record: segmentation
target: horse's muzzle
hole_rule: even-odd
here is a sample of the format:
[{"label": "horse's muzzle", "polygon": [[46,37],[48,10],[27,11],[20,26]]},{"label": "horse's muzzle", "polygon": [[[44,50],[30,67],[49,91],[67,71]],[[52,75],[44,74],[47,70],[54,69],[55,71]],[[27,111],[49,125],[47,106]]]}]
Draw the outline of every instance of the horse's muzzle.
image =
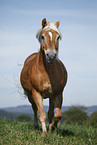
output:
[{"label": "horse's muzzle", "polygon": [[57,57],[57,53],[54,51],[48,51],[46,54],[46,61],[51,64],[53,64],[55,61]]}]

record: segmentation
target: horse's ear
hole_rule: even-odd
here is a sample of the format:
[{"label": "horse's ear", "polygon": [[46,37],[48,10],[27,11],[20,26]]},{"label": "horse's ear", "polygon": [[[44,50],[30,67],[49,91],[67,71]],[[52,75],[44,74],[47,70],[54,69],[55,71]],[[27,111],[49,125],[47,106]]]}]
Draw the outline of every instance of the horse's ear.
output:
[{"label": "horse's ear", "polygon": [[60,24],[60,21],[57,21],[56,24],[57,29],[58,28]]},{"label": "horse's ear", "polygon": [[42,27],[43,29],[46,25],[47,27],[47,22],[45,17],[42,21]]}]

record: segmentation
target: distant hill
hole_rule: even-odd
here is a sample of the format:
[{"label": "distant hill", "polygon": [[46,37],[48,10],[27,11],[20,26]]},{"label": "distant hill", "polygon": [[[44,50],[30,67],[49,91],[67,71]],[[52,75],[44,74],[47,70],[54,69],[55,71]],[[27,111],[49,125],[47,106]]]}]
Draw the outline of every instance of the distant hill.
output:
[{"label": "distant hill", "polygon": [[[6,117],[10,119],[15,120],[17,117],[18,116],[22,114],[25,114],[31,117],[32,119],[34,116],[34,114],[31,106],[29,105],[21,105],[23,106],[12,107],[4,108],[0,109],[0,115],[2,118]],[[90,116],[91,114],[92,113],[96,111],[97,111],[97,106],[91,106],[86,108],[88,109],[86,110],[88,115]],[[62,112],[66,111],[72,106],[68,106],[64,107],[63,105],[62,110]],[[44,106],[44,110],[47,114],[49,107],[49,106]]]},{"label": "distant hill", "polygon": [[97,105],[93,106],[91,106],[87,107],[87,112],[89,116],[94,112],[97,111]]},{"label": "distant hill", "polygon": [[0,117],[3,118],[7,118],[12,120],[16,120],[16,119],[19,115],[23,115],[24,114],[29,116],[33,119],[34,118],[34,114],[30,106],[25,106],[27,105],[23,106],[12,107],[0,109]]},{"label": "distant hill", "polygon": [[[29,105],[20,105],[22,106],[13,107],[3,108],[1,109],[9,112],[13,112],[11,113],[15,112],[22,113],[26,113],[27,114],[28,113],[33,114],[33,111],[31,106]],[[86,107],[87,109],[87,113],[90,114],[96,111],[97,111],[97,105],[93,106]],[[62,106],[62,112],[66,111],[72,106]],[[44,109],[47,114],[49,107],[49,106],[44,106]]]},{"label": "distant hill", "polygon": [[22,106],[11,107],[5,108],[1,108],[4,110],[10,112],[14,112],[12,113],[16,112],[21,113],[27,113],[25,114],[30,113],[32,114],[33,112],[32,107],[29,105],[20,105]]},{"label": "distant hill", "polygon": [[17,113],[17,112],[14,113],[10,112],[0,109],[0,117],[3,118],[7,118],[13,120],[15,120],[17,116],[21,115],[21,113]]}]

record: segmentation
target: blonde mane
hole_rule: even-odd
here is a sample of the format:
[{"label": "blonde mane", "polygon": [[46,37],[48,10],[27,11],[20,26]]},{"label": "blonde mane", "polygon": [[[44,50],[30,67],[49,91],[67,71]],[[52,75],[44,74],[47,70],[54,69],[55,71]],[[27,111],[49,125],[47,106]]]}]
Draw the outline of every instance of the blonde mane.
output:
[{"label": "blonde mane", "polygon": [[62,37],[61,32],[59,30],[53,22],[49,22],[48,20],[47,24],[48,25],[43,28],[40,28],[37,33],[36,36],[36,37],[40,43],[40,37],[43,30],[45,30],[45,31],[53,29],[55,31],[60,35],[60,40]]}]

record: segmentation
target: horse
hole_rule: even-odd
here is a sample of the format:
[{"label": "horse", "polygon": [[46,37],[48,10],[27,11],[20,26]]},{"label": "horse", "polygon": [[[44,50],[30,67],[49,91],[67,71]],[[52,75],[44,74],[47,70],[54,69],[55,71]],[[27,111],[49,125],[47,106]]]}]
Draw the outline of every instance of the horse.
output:
[{"label": "horse", "polygon": [[[39,127],[38,123],[37,114],[37,109],[39,113],[39,119],[42,124],[42,130],[43,134],[46,134],[47,132],[45,121],[46,121],[46,113],[44,112],[43,103],[43,99],[49,98],[49,109],[48,113],[49,129],[51,131],[57,127],[57,124],[60,120],[62,116],[61,111],[63,96],[63,90],[67,82],[67,71],[63,63],[58,59],[58,55],[59,39],[63,38],[62,37],[60,32],[58,28],[60,24],[60,20],[55,23],[47,21],[45,17],[42,21],[42,26],[37,33],[36,37],[40,43],[40,49],[38,53],[31,54],[25,61],[24,64],[23,68],[21,72],[20,79],[21,84],[24,90],[24,92],[27,96],[29,101],[32,105],[32,106],[34,113],[34,125],[37,129]],[[55,108],[55,112],[54,110]]]}]

